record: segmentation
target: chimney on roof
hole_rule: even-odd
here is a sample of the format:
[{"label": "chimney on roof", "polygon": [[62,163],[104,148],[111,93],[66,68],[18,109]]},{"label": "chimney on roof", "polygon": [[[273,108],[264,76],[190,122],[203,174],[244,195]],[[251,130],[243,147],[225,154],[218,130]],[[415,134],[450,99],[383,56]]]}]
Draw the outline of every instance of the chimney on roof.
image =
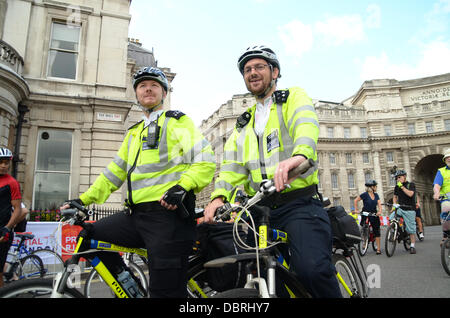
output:
[{"label": "chimney on roof", "polygon": [[129,42],[134,44],[140,47],[142,47],[142,44],[139,39],[132,38],[128,38],[128,40]]}]

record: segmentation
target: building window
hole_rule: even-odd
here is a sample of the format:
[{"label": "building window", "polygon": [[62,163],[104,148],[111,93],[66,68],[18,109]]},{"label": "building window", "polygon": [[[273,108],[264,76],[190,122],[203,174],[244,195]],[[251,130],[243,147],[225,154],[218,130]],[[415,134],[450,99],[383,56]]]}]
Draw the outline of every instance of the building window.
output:
[{"label": "building window", "polygon": [[365,153],[362,153],[363,164],[364,163],[369,163],[369,155],[366,151]]},{"label": "building window", "polygon": [[334,138],[334,128],[332,127],[328,127],[327,130],[327,134],[328,138]]},{"label": "building window", "polygon": [[319,172],[318,175],[318,188],[322,189],[320,188],[322,188],[322,173]]},{"label": "building window", "polygon": [[372,179],[372,172],[370,171],[366,171],[364,175],[365,177],[365,182],[366,182]]},{"label": "building window", "polygon": [[445,129],[446,131],[450,131],[450,119],[445,119],[444,122]]},{"label": "building window", "polygon": [[393,186],[395,185],[395,181],[396,181],[394,177],[394,175],[389,173],[390,174],[388,174],[389,186]]},{"label": "building window", "polygon": [[58,209],[62,202],[69,198],[70,176],[72,145],[72,133],[69,131],[46,129],[40,129],[38,133],[37,157],[34,178],[33,201],[33,209]]},{"label": "building window", "polygon": [[339,197],[334,197],[333,200],[333,204],[334,206],[338,206],[341,205],[341,201]]},{"label": "building window", "polygon": [[47,76],[50,77],[62,78],[75,80],[77,73],[77,65],[79,49],[80,30],[79,26],[68,25],[61,23],[53,22],[51,36],[48,58]]},{"label": "building window", "polygon": [[353,175],[353,173],[349,173],[348,176],[348,187],[352,189],[356,188],[355,187],[354,173]]},{"label": "building window", "polygon": [[391,136],[392,134],[392,130],[391,125],[385,125],[384,127],[385,135],[387,136]]},{"label": "building window", "polygon": [[367,138],[367,128],[365,127],[360,127],[360,132],[361,138]]},{"label": "building window", "polygon": [[349,127],[344,127],[344,138],[350,138],[351,136],[351,131]]},{"label": "building window", "polygon": [[415,123],[409,123],[408,126],[408,134],[410,135],[414,135],[415,133]]},{"label": "building window", "polygon": [[331,175],[331,179],[332,189],[337,189],[339,188],[338,181],[338,175],[336,173],[332,173]]},{"label": "building window", "polygon": [[354,201],[356,198],[357,197],[350,197],[350,211],[354,211],[355,210]]},{"label": "building window", "polygon": [[426,122],[425,124],[426,128],[426,132],[428,133],[432,133],[434,131],[433,126],[433,122]]},{"label": "building window", "polygon": [[386,152],[386,158],[387,162],[392,162],[394,161],[393,152]]},{"label": "building window", "polygon": [[347,164],[352,164],[352,154],[350,153],[345,153],[346,160]]},{"label": "building window", "polygon": [[332,165],[336,164],[336,160],[335,153],[331,153],[330,152],[329,157],[330,164],[334,164]]}]

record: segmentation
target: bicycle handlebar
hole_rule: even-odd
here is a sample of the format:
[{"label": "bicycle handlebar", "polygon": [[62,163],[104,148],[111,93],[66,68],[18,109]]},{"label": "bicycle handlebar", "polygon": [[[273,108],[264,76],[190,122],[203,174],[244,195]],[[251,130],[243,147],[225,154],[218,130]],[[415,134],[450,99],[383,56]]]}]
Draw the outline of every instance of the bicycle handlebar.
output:
[{"label": "bicycle handlebar", "polygon": [[377,212],[371,212],[365,211],[361,211],[361,212],[360,214],[364,216],[376,216]]},{"label": "bicycle handlebar", "polygon": [[[274,179],[266,179],[261,182],[259,191],[242,206],[230,204],[229,202],[225,203],[222,207],[219,207],[216,211],[216,216],[214,217],[214,221],[226,221],[230,219],[230,214],[233,212],[237,212],[243,208],[248,208],[254,205],[259,202],[262,198],[270,195],[276,192],[275,184]],[[291,179],[297,176],[306,172],[307,170],[316,165],[315,161],[311,159],[307,159],[295,168],[288,172],[288,179]]]},{"label": "bicycle handlebar", "polygon": [[400,208],[404,210],[415,210],[415,207],[414,207],[407,205],[394,204],[386,203],[382,203],[382,205],[393,207],[396,209]]}]

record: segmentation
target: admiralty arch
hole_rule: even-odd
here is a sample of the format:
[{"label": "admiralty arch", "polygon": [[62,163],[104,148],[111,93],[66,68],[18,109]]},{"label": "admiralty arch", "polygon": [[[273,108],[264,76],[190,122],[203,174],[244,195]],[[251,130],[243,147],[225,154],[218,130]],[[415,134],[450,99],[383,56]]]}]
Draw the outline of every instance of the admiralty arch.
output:
[{"label": "admiralty arch", "polygon": [[[450,147],[450,73],[434,76],[400,81],[393,79],[377,79],[365,81],[357,92],[349,98],[341,102],[333,102],[313,100],[320,123],[320,130],[318,147],[319,181],[319,189],[322,194],[330,199],[333,204],[344,206],[348,212],[353,208],[353,199],[366,190],[364,184],[366,179],[375,179],[379,184],[378,193],[383,203],[392,202],[394,183],[391,171],[396,168],[406,170],[408,180],[415,183],[423,217],[427,225],[439,224],[439,206],[432,198],[433,182],[437,169],[443,166],[442,156],[443,150]],[[208,118],[202,121],[200,128],[215,150],[218,167],[222,159],[223,145],[232,130],[239,115],[256,102],[250,94],[237,94],[221,106]],[[198,195],[198,204],[204,206],[209,200],[209,195],[213,188],[213,183]],[[387,215],[388,211],[384,209],[383,214]]]}]

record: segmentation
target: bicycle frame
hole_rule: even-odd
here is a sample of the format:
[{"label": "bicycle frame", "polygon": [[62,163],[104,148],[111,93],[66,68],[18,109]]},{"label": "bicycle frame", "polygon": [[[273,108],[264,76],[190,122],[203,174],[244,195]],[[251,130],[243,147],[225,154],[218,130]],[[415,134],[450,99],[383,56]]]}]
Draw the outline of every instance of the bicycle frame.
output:
[{"label": "bicycle frame", "polygon": [[[9,270],[4,275],[7,280],[10,280],[14,273],[10,272],[13,271],[16,266],[22,266],[21,263],[22,255],[23,255],[27,256],[33,254],[25,247],[25,240],[30,239],[35,236],[34,235],[26,233],[16,233],[16,237],[20,237],[20,242],[17,244],[12,244],[11,247],[17,247],[17,253],[13,255],[14,259]],[[41,272],[39,271],[40,272],[33,273],[29,276],[27,276],[27,278],[35,276],[41,276]],[[25,276],[20,276],[19,279],[21,279],[25,278]],[[7,278],[9,276],[11,276],[11,277]]]},{"label": "bicycle frame", "polygon": [[[78,234],[77,243],[74,252],[71,258],[67,260],[63,272],[58,274],[55,279],[54,289],[52,295],[52,297],[58,298],[63,296],[63,291],[71,274],[71,265],[77,265],[84,254],[104,250],[115,252],[134,253],[147,258],[147,250],[140,248],[130,248],[117,245],[109,242],[94,240],[88,238],[89,234],[84,225],[85,225],[84,220],[86,217],[85,211],[90,214],[84,207],[71,203],[76,208],[81,212],[75,212],[74,216],[79,219],[73,223],[82,227],[84,229]],[[91,261],[92,266],[96,269],[97,272],[118,298],[130,298],[131,296],[123,289],[121,285],[107,267],[100,259],[97,255]],[[81,248],[85,240],[90,240],[89,245],[91,249],[85,251],[81,251]],[[70,212],[66,210],[66,215]]]},{"label": "bicycle frame", "polygon": [[[269,214],[263,213],[265,215],[259,216],[262,219],[258,226],[258,247],[261,251],[258,256],[257,253],[247,253],[225,257],[211,261],[205,264],[205,267],[219,267],[229,263],[244,261],[254,261],[258,257],[264,262],[267,268],[266,273],[267,281],[258,275],[258,277],[248,276],[247,281],[244,288],[252,288],[259,287],[260,296],[264,298],[276,297],[276,276],[280,275],[285,278],[284,281],[290,281],[289,286],[285,286],[288,293],[293,299],[298,295],[306,295],[310,296],[299,281],[297,275],[289,270],[289,266],[280,251],[273,251],[277,246],[268,247],[268,243],[288,243],[288,235],[286,232],[276,229],[269,228]],[[338,280],[350,297],[355,296],[353,292],[349,287],[340,274],[336,270],[336,276]],[[356,269],[358,277],[362,279],[358,269]],[[352,259],[352,265],[354,266]]]}]

